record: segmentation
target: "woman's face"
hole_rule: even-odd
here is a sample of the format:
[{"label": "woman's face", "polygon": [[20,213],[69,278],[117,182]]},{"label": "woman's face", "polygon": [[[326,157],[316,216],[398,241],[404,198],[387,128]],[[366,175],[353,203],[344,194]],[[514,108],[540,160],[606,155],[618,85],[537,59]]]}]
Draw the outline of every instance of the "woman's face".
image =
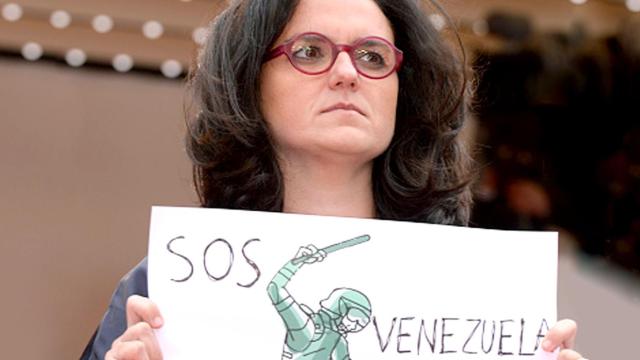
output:
[{"label": "woman's face", "polygon": [[[261,80],[261,109],[270,129],[279,155],[289,161],[304,161],[308,159],[338,160],[343,159],[365,163],[369,162],[386,149],[393,135],[398,91],[398,77],[395,72],[383,79],[370,79],[358,73],[346,52],[340,52],[335,62],[328,72],[317,75],[307,75],[296,70],[284,55],[274,58],[263,65]],[[368,36],[379,36],[393,43],[394,39],[390,23],[373,0],[301,0],[291,20],[275,43],[275,47],[296,35],[305,32],[317,32],[323,34],[336,44],[350,44],[359,39]],[[354,105],[358,110],[341,109],[328,110],[337,105]]]}]

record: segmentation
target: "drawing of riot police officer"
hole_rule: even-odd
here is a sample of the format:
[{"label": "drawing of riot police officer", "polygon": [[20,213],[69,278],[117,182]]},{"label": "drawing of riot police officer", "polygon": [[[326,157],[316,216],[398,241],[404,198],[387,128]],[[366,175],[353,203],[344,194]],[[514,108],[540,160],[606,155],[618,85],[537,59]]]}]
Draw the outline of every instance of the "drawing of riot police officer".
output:
[{"label": "drawing of riot police officer", "polygon": [[298,303],[289,293],[286,287],[298,270],[306,264],[310,264],[324,260],[327,254],[324,250],[319,250],[313,245],[300,248],[294,259],[283,266],[270,282],[267,288],[268,295],[283,321],[287,331],[282,355],[282,359],[288,359],[341,360],[350,359],[347,338],[348,334],[360,331],[368,325],[371,317],[371,305],[368,298],[360,291],[348,288],[335,288],[326,299],[320,301],[320,309],[315,312],[306,305]]}]

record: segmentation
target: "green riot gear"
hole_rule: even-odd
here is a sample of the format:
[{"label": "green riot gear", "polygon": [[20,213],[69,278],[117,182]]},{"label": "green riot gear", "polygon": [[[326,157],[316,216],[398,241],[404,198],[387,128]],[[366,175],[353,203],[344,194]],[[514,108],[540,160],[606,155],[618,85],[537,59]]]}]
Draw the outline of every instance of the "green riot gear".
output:
[{"label": "green riot gear", "polygon": [[332,291],[328,298],[325,299],[320,302],[321,307],[337,315],[341,318],[345,316],[352,309],[358,309],[369,318],[371,315],[371,305],[367,297],[361,292],[355,289],[343,288],[339,288]]},{"label": "green riot gear", "polygon": [[287,332],[282,355],[282,359],[309,360],[341,360],[350,359],[346,337],[348,333],[360,331],[368,325],[371,315],[371,305],[368,298],[360,291],[348,288],[339,288],[332,291],[327,298],[320,302],[321,307],[316,313],[306,305],[297,303],[285,287],[305,262],[298,261],[294,259],[282,267],[269,284],[267,290],[270,299],[284,322]]}]

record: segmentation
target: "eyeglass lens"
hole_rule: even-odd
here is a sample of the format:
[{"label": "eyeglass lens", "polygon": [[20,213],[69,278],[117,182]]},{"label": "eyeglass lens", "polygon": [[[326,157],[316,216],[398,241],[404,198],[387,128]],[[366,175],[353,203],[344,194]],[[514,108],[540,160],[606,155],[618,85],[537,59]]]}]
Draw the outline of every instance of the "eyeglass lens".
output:
[{"label": "eyeglass lens", "polygon": [[[326,71],[330,67],[335,56],[333,44],[327,39],[321,36],[310,34],[306,34],[296,39],[291,46],[292,61],[297,68],[309,73],[320,73]],[[351,51],[350,55],[356,67],[360,72],[373,77],[377,77],[387,75],[395,66],[395,54],[393,50],[389,45],[382,41],[374,38],[368,38],[363,41],[359,41]]]}]

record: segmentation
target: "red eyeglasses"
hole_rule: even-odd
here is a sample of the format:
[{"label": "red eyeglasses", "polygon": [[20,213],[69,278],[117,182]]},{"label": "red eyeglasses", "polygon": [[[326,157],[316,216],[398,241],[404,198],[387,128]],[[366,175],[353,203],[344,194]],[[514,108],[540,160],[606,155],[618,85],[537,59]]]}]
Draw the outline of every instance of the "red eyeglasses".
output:
[{"label": "red eyeglasses", "polygon": [[371,79],[381,79],[387,77],[400,68],[404,54],[387,40],[376,36],[369,36],[358,40],[350,45],[336,44],[322,34],[313,32],[307,32],[298,35],[268,52],[264,61],[269,61],[281,55],[285,54],[294,68],[307,75],[317,75],[328,71],[334,64],[339,53],[343,51],[347,52],[356,70],[362,75]]}]

